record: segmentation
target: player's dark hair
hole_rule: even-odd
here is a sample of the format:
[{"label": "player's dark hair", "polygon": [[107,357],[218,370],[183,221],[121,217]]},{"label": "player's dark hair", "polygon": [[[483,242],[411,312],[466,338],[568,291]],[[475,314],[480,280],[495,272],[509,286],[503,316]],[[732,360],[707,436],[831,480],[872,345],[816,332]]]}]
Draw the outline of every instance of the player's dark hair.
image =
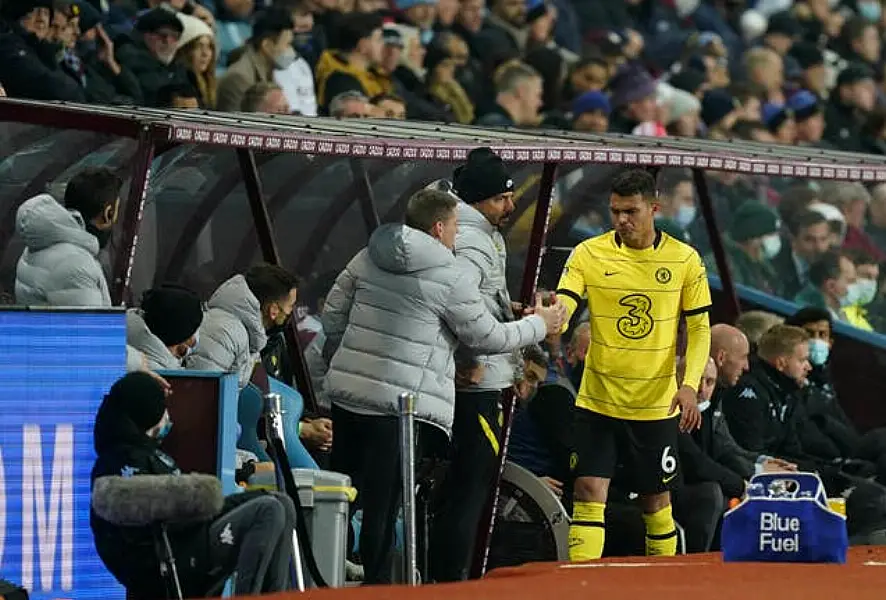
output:
[{"label": "player's dark hair", "polygon": [[797,327],[802,327],[808,324],[822,321],[826,321],[831,328],[833,321],[830,311],[822,308],[808,306],[800,309],[792,315],[785,319],[785,324]]},{"label": "player's dark hair", "polygon": [[282,267],[269,264],[260,264],[250,268],[245,275],[247,285],[263,307],[274,302],[282,301],[287,298],[292,290],[297,288],[299,284],[298,278]]},{"label": "player's dark hair", "polygon": [[653,199],[656,195],[656,187],[655,180],[652,174],[643,169],[631,169],[622,172],[615,177],[611,186],[611,192],[619,196],[626,197],[634,196],[638,194],[647,199]]},{"label": "player's dark hair", "polygon": [[547,369],[549,364],[548,357],[539,345],[533,343],[532,345],[524,347],[521,352],[522,356],[524,360],[533,364],[541,366]]},{"label": "player's dark hair", "polygon": [[839,278],[841,273],[841,261],[845,255],[840,251],[831,250],[822,255],[816,262],[812,264],[809,270],[809,280],[815,286],[820,288],[826,281]]},{"label": "player's dark hair", "polygon": [[293,30],[294,26],[291,10],[278,7],[272,7],[258,13],[253,28],[252,38],[249,41],[253,48],[259,49],[263,41],[270,40],[276,42],[285,31]]},{"label": "player's dark hair", "polygon": [[90,221],[101,215],[109,205],[114,206],[118,199],[123,180],[110,169],[103,167],[90,167],[84,169],[72,177],[66,187],[64,198],[64,204],[67,209],[78,211],[86,221]]}]

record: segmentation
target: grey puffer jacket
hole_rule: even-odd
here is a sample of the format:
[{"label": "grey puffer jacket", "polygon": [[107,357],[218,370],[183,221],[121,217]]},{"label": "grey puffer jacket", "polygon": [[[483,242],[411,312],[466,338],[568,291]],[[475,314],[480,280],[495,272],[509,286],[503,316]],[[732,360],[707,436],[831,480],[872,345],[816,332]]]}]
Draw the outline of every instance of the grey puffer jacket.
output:
[{"label": "grey puffer jacket", "polygon": [[181,360],[172,354],[159,338],[151,332],[145,322],[141,311],[137,309],[129,309],[126,315],[127,341],[129,345],[144,355],[147,368],[151,370],[183,370]]},{"label": "grey puffer jacket", "polygon": [[455,399],[453,354],[458,342],[485,352],[505,352],[542,340],[547,332],[543,320],[536,316],[505,324],[499,322],[487,309],[475,286],[468,285],[452,252],[430,235],[404,225],[390,224],[378,228],[372,235],[368,247],[356,255],[337,279],[325,302],[322,320],[327,339],[323,356],[331,362],[325,381],[325,390],[333,403],[356,413],[375,415],[397,415],[398,394],[409,391],[417,394],[416,418],[451,432]]},{"label": "grey puffer jacket", "polygon": [[217,370],[237,373],[241,390],[249,383],[255,365],[260,359],[260,352],[267,343],[267,336],[262,323],[260,303],[251,291],[242,275],[236,275],[220,285],[208,302],[208,310],[205,314],[199,330],[200,344],[188,359],[186,368],[196,370]]},{"label": "grey puffer jacket", "polygon": [[76,211],[69,211],[48,194],[42,194],[29,199],[20,206],[16,216],[16,230],[26,246],[17,264],[15,287],[16,303],[23,305],[37,306],[90,307],[106,307],[112,305],[106,277],[98,260],[99,246],[97,238],[86,231],[83,217]]},{"label": "grey puffer jacket", "polygon": [[[507,250],[503,236],[488,220],[484,215],[468,204],[461,202],[458,206],[458,232],[455,245],[458,269],[464,274],[464,284],[478,289],[487,309],[497,321],[506,322],[515,320],[507,287],[506,274]],[[513,386],[519,361],[515,352],[500,352],[478,356],[478,362],[485,366],[484,376],[480,383],[463,391],[503,390]]]}]

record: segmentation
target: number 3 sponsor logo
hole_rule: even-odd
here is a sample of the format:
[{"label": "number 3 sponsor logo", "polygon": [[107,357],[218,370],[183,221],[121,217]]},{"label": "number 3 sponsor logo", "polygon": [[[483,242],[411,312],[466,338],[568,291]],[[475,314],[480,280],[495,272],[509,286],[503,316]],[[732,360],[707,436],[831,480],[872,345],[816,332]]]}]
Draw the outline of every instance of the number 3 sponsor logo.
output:
[{"label": "number 3 sponsor logo", "polygon": [[652,302],[650,298],[643,294],[630,294],[623,297],[619,302],[620,305],[628,309],[625,315],[619,318],[616,323],[616,327],[619,333],[626,338],[635,340],[644,338],[650,334],[654,326],[654,321],[651,314],[652,306]]}]

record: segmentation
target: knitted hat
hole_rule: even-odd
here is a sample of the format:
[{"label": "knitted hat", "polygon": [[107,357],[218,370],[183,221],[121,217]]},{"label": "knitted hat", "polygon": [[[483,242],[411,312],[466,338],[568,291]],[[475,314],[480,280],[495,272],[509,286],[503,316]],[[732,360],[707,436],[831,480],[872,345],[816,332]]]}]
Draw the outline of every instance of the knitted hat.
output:
[{"label": "knitted hat", "polygon": [[766,33],[767,35],[778,34],[786,36],[791,38],[798,37],[803,34],[803,28],[794,16],[789,12],[783,11],[770,16]]},{"label": "knitted hat", "polygon": [[762,109],[762,119],[764,123],[771,132],[775,132],[787,121],[793,117],[793,113],[787,106],[773,103],[766,103]]},{"label": "knitted hat", "polygon": [[0,13],[5,18],[11,21],[18,21],[36,9],[41,8],[45,8],[51,11],[53,10],[53,0],[5,0],[0,3]]},{"label": "knitted hat", "polygon": [[77,9],[79,13],[79,28],[81,32],[86,32],[96,27],[102,20],[102,15],[96,7],[92,3],[87,0],[78,0],[74,5]]},{"label": "knitted hat", "polygon": [[796,121],[800,122],[804,121],[818,113],[822,112],[822,105],[818,97],[810,91],[804,90],[800,90],[789,98],[787,105],[792,112]]},{"label": "knitted hat", "polygon": [[146,291],[142,301],[143,316],[145,323],[151,332],[156,336],[167,346],[174,346],[190,339],[198,330],[203,318],[202,304],[196,294],[185,288],[174,286],[165,286]]},{"label": "knitted hat", "polygon": [[740,205],[734,214],[729,230],[730,235],[734,241],[741,242],[762,237],[779,231],[780,225],[778,215],[775,210],[757,201],[747,201]]},{"label": "knitted hat", "polygon": [[612,92],[610,100],[613,108],[618,109],[635,102],[656,94],[656,82],[644,68],[627,68],[614,76],[610,84]]},{"label": "knitted hat", "polygon": [[438,0],[395,0],[395,4],[397,9],[401,11],[404,11],[416,6],[423,5],[436,5]]},{"label": "knitted hat", "polygon": [[526,5],[527,11],[525,19],[526,23],[531,23],[541,18],[547,14],[548,8],[544,0],[527,0]]},{"label": "knitted hat", "polygon": [[686,91],[694,95],[703,86],[707,79],[706,72],[702,70],[693,69],[689,68],[685,68],[680,71],[669,78],[669,83],[675,88]]},{"label": "knitted hat", "polygon": [[129,373],[114,383],[109,392],[106,400],[113,408],[116,414],[127,418],[141,431],[146,431],[157,425],[161,420],[166,409],[164,390],[151,374],[137,371]]},{"label": "knitted hat", "polygon": [[182,48],[192,41],[201,37],[208,36],[214,39],[214,32],[205,22],[198,18],[178,12],[176,16],[182,24],[183,29],[177,45],[177,49]]},{"label": "knitted hat", "polygon": [[573,118],[577,118],[583,114],[596,111],[604,112],[608,116],[611,111],[610,103],[608,98],[603,92],[597,91],[590,91],[584,93],[576,98],[573,102],[572,107]]},{"label": "knitted hat", "polygon": [[136,30],[142,33],[151,33],[156,32],[164,27],[176,31],[181,34],[184,28],[181,22],[172,11],[159,7],[150,10],[139,16],[135,26]]},{"label": "knitted hat", "polygon": [[712,90],[705,93],[702,102],[702,119],[708,127],[714,127],[728,115],[738,108],[738,102],[733,96],[724,90]]},{"label": "knitted hat", "polygon": [[469,204],[474,204],[504,193],[514,191],[514,182],[501,158],[488,147],[482,147],[471,150],[465,164],[455,169],[453,176],[453,186],[456,193],[463,201]]},{"label": "knitted hat", "polygon": [[695,95],[680,89],[674,88],[670,93],[667,104],[668,110],[664,125],[668,125],[684,116],[701,111],[701,103]]}]

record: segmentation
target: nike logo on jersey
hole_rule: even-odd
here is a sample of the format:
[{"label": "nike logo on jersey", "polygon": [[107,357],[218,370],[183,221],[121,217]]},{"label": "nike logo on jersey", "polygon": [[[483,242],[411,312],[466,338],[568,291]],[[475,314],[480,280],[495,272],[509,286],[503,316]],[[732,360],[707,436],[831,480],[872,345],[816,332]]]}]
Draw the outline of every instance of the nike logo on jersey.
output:
[{"label": "nike logo on jersey", "polygon": [[678,475],[676,473],[667,477],[662,478],[662,483],[665,484],[669,483],[672,480]]},{"label": "nike logo on jersey", "polygon": [[604,274],[607,277],[612,276],[617,274],[619,272],[611,271],[605,271]]}]

